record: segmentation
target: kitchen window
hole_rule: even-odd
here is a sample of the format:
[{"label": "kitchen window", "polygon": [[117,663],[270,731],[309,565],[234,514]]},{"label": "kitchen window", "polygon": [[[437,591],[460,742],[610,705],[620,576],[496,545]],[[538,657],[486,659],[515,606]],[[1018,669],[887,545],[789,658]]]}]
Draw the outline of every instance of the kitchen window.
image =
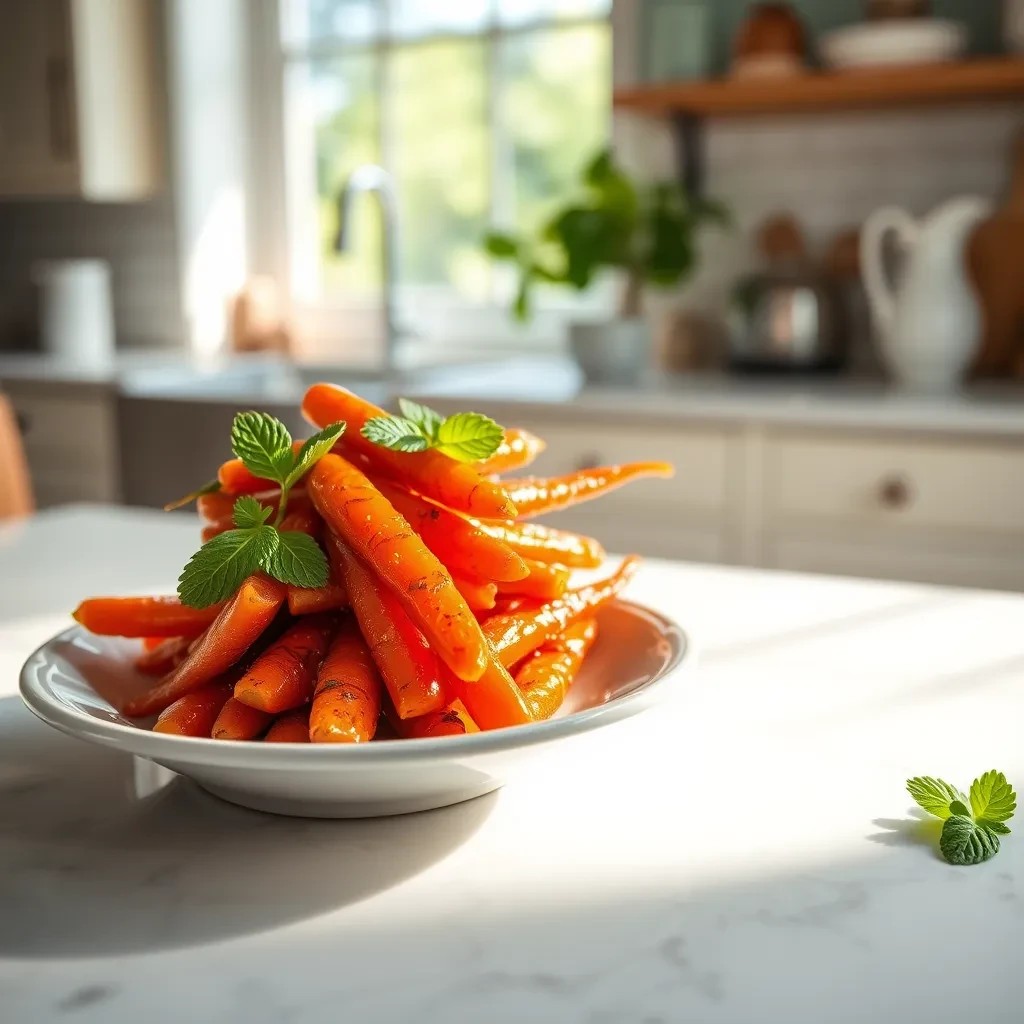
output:
[{"label": "kitchen window", "polygon": [[[334,252],[339,187],[354,168],[368,162],[382,165],[394,180],[397,202],[396,296],[400,317],[419,335],[457,343],[460,335],[480,342],[514,336],[506,312],[513,285],[509,269],[492,264],[479,244],[488,225],[526,229],[538,225],[572,186],[584,161],[608,139],[610,116],[610,0],[281,0],[275,41],[284,159],[282,181],[286,259],[280,265],[306,334],[374,334],[381,293],[381,235],[378,206],[370,196],[357,199],[348,252]],[[560,319],[570,310],[606,301],[600,290],[578,300],[559,291],[539,296],[540,316],[521,338],[543,343],[555,337]]]}]

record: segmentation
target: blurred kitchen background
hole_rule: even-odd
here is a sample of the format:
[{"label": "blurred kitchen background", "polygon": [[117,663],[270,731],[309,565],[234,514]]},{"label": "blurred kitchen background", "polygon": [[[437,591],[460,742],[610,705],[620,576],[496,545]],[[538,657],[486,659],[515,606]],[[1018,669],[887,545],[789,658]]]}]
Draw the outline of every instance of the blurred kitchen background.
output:
[{"label": "blurred kitchen background", "polygon": [[[228,425],[237,408],[270,409],[301,431],[296,405],[309,381],[333,379],[385,405],[402,393],[447,410],[475,408],[548,439],[537,474],[649,457],[676,462],[676,479],[640,484],[560,516],[563,524],[599,535],[610,548],[673,558],[1017,589],[1024,574],[1024,0],[337,0],[10,0],[0,5],[0,390],[9,405],[10,437],[0,414],[0,512],[16,512],[87,500],[159,506],[205,481],[227,453]],[[31,487],[16,482],[23,449]]]}]

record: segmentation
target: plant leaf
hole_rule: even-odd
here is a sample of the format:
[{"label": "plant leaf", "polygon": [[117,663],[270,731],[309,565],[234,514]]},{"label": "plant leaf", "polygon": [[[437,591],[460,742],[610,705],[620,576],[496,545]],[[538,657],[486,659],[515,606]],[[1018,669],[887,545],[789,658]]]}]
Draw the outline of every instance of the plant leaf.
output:
[{"label": "plant leaf", "polygon": [[252,496],[244,496],[237,499],[233,508],[233,520],[237,528],[242,530],[253,529],[262,526],[273,513],[272,509],[264,506]]},{"label": "plant leaf", "polygon": [[950,816],[964,816],[971,817],[971,812],[965,803],[958,799],[952,801],[949,805]]},{"label": "plant leaf", "polygon": [[208,494],[217,493],[221,490],[221,484],[218,478],[214,478],[192,492],[163,506],[163,510],[168,512],[177,510],[195,501],[200,497]]},{"label": "plant leaf", "polygon": [[292,451],[292,438],[287,428],[281,421],[270,415],[253,411],[239,413],[235,417],[231,432],[232,450],[253,475],[283,484],[294,463]]},{"label": "plant leaf", "polygon": [[497,450],[503,440],[504,432],[501,426],[488,417],[478,413],[466,412],[453,415],[444,420],[437,431],[437,447],[443,454],[460,461],[475,461],[488,458]]},{"label": "plant leaf", "polygon": [[362,436],[374,443],[390,449],[405,452],[419,452],[428,449],[430,439],[424,436],[418,425],[410,420],[399,417],[386,416],[374,418],[366,422],[361,431]]},{"label": "plant leaf", "polygon": [[1015,792],[1003,773],[992,770],[985,773],[973,782],[970,789],[970,804],[975,818],[979,820],[984,819],[988,821],[1003,822],[1011,819],[1017,806]]},{"label": "plant leaf", "polygon": [[906,781],[907,790],[918,805],[931,814],[941,819],[946,819],[951,815],[950,804],[956,800],[966,802],[965,796],[948,783],[932,777],[916,777]]},{"label": "plant leaf", "polygon": [[267,572],[282,582],[306,588],[314,588],[323,586],[327,583],[329,573],[327,560],[323,551],[312,537],[297,531],[283,531],[278,533],[279,543],[266,561],[262,563]]},{"label": "plant leaf", "polygon": [[444,419],[442,415],[430,408],[406,398],[399,398],[398,401],[403,417],[415,424],[420,428],[426,437],[432,440],[436,437],[437,431]]},{"label": "plant leaf", "polygon": [[215,537],[205,544],[193,555],[180,576],[177,590],[182,603],[195,608],[204,608],[230,597],[238,588],[246,577],[255,571],[271,557],[279,542],[279,534],[273,527],[264,525],[253,529],[230,530]]},{"label": "plant leaf", "polygon": [[313,435],[305,441],[295,458],[294,465],[286,479],[286,486],[291,487],[300,479],[325,455],[330,452],[334,445],[345,432],[347,424],[343,422],[335,422]]},{"label": "plant leaf", "polygon": [[969,816],[954,814],[945,821],[940,838],[940,850],[947,861],[955,865],[971,865],[984,862],[997,854],[1000,847],[999,837],[992,831],[974,822]]},{"label": "plant leaf", "polygon": [[986,828],[990,831],[997,834],[1002,835],[1010,834],[1011,830],[1004,822],[983,818],[978,820],[977,824],[982,827]]},{"label": "plant leaf", "polygon": [[519,243],[513,236],[503,232],[492,230],[484,236],[484,247],[487,253],[497,259],[518,259]]}]

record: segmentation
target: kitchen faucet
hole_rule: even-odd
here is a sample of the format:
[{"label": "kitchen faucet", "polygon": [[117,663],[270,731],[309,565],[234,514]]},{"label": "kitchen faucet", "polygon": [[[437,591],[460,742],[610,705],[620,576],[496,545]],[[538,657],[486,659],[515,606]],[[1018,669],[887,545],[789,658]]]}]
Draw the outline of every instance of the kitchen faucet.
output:
[{"label": "kitchen faucet", "polygon": [[380,209],[382,295],[384,338],[384,373],[389,376],[395,371],[395,358],[399,335],[396,319],[395,302],[396,218],[396,204],[392,179],[387,171],[377,165],[367,164],[354,169],[340,188],[337,198],[338,227],[334,242],[335,252],[342,253],[349,248],[352,229],[352,208],[356,196],[363,193],[375,193]]}]

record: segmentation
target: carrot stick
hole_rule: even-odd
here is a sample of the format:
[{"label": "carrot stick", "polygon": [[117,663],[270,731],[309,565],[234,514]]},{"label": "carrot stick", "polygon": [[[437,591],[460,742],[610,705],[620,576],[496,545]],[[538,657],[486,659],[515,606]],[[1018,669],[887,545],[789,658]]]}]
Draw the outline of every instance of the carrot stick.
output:
[{"label": "carrot stick", "polygon": [[365,456],[371,465],[407,483],[419,493],[448,507],[484,518],[514,519],[517,513],[502,486],[487,479],[471,464],[458,462],[436,451],[412,453],[395,452],[362,438],[361,429],[369,419],[387,415],[383,410],[334,385],[320,383],[312,386],[303,399],[302,411],[308,420],[322,428],[344,419],[348,426],[337,447],[347,454]]},{"label": "carrot stick", "polygon": [[214,722],[231,693],[230,683],[225,680],[218,680],[180,697],[162,711],[153,727],[153,731],[166,734],[196,737],[209,737]]},{"label": "carrot stick", "polygon": [[184,661],[164,681],[144,695],[126,703],[125,713],[130,716],[144,716],[162,710],[183,695],[206,684],[235,664],[273,620],[285,599],[286,590],[284,585],[261,574],[256,574],[247,578],[233,597],[225,604],[204,634],[192,647]]},{"label": "carrot stick", "polygon": [[489,536],[502,541],[520,556],[542,562],[559,563],[569,567],[592,568],[600,566],[605,558],[605,552],[601,544],[595,539],[532,522],[488,522],[473,520],[474,525]]},{"label": "carrot stick", "polygon": [[498,474],[522,468],[532,463],[546,448],[546,443],[540,438],[521,428],[510,428],[505,431],[504,439],[494,454],[487,459],[476,463],[476,470],[482,474]]},{"label": "carrot stick", "polygon": [[247,705],[233,696],[222,706],[210,733],[214,739],[241,741],[255,739],[264,733],[272,720],[272,715]]},{"label": "carrot stick", "polygon": [[[244,465],[240,459],[235,458],[227,461],[221,465],[217,474],[222,493],[236,497],[245,494],[253,494],[278,487],[274,481],[254,476]],[[293,442],[293,452],[297,453],[304,443],[302,440]]]},{"label": "carrot stick", "polygon": [[499,583],[496,588],[499,593],[519,595],[544,600],[550,600],[561,597],[566,592],[571,572],[564,566],[526,559],[530,574],[527,578],[509,583]]},{"label": "carrot stick", "polygon": [[333,640],[318,674],[309,720],[307,736],[313,743],[334,742],[365,742],[374,738],[380,713],[383,683],[366,643],[354,620],[348,619],[341,627]]},{"label": "carrot stick", "polygon": [[[427,548],[405,520],[361,471],[339,456],[329,454],[320,459],[307,478],[314,504],[329,526],[395,594],[406,613],[453,672],[468,680],[478,679],[486,666],[488,653],[479,625],[442,564]],[[356,588],[346,579],[351,601],[356,602]]]},{"label": "carrot stick", "polygon": [[413,719],[405,720],[399,723],[398,730],[402,738],[428,738],[476,733],[480,731],[461,700],[454,700],[440,711]]},{"label": "carrot stick", "polygon": [[395,594],[387,587],[343,544],[328,534],[327,545],[330,556],[349,593],[356,619],[398,714],[403,718],[414,717],[441,709],[446,701],[441,682],[445,674],[437,655],[405,610]]},{"label": "carrot stick", "polygon": [[279,713],[299,706],[311,700],[317,671],[324,657],[335,626],[334,618],[328,616],[304,617],[298,621],[264,651],[235,685],[234,695],[237,700],[267,713]]},{"label": "carrot stick", "polygon": [[504,481],[509,494],[517,508],[519,518],[529,518],[602,496],[632,480],[643,477],[671,477],[675,471],[670,464],[662,462],[644,462],[582,470],[563,476],[548,478],[525,478]]},{"label": "carrot stick", "polygon": [[157,637],[152,636],[142,638],[142,643],[144,652],[150,652],[161,646],[163,644],[169,639],[173,639],[175,638]]},{"label": "carrot stick", "polygon": [[341,609],[349,606],[348,592],[342,583],[331,581],[324,586],[317,588],[304,588],[293,585],[288,586],[287,602],[290,613],[295,616],[312,614]]},{"label": "carrot stick", "polygon": [[97,597],[82,601],[73,613],[73,617],[87,629],[96,634],[132,637],[174,637],[185,636],[193,638],[201,634],[217,617],[223,605],[219,605],[199,610],[184,605],[175,597]]},{"label": "carrot stick", "polygon": [[515,675],[515,680],[522,690],[534,720],[550,718],[560,706],[597,634],[597,625],[593,619],[583,619],[569,627],[560,637],[545,642],[520,666]]},{"label": "carrot stick", "polygon": [[461,700],[481,730],[488,730],[530,723],[532,719],[521,691],[503,664],[492,654],[485,672],[477,682],[465,682],[452,674],[446,681],[445,687],[450,696]]},{"label": "carrot stick", "polygon": [[272,725],[264,738],[264,742],[277,743],[310,743],[309,716],[309,708],[298,708],[281,715]]},{"label": "carrot stick", "polygon": [[592,617],[595,611],[615,598],[635,574],[640,561],[635,555],[625,559],[615,574],[607,579],[568,592],[562,597],[534,609],[489,618],[483,622],[484,635],[504,666],[514,665],[546,641],[554,639],[569,626],[584,617]]},{"label": "carrot stick", "polygon": [[142,674],[154,676],[164,676],[184,660],[192,640],[187,637],[173,637],[159,640],[158,645],[145,651],[135,659],[134,664],[135,669]]},{"label": "carrot stick", "polygon": [[[468,605],[474,612],[491,610],[495,607],[496,595],[499,588],[493,583],[475,581],[453,573],[452,578],[455,585],[466,601]],[[509,584],[510,588],[516,584]]]},{"label": "carrot stick", "polygon": [[458,514],[419,497],[388,481],[374,481],[377,488],[422,538],[425,545],[453,573],[494,581],[511,581],[526,578],[528,570],[522,559],[502,541],[489,536],[482,530]]}]

